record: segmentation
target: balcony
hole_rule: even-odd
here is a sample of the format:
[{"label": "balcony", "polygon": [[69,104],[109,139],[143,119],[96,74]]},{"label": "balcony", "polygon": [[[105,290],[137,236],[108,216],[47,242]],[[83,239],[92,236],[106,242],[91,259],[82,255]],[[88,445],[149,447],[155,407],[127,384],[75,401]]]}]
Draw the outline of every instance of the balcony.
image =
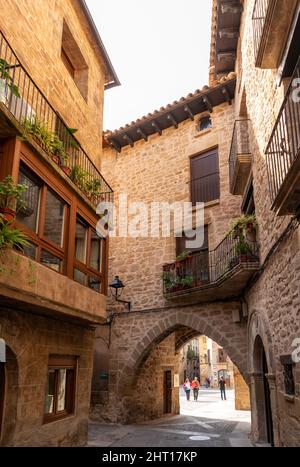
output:
[{"label": "balcony", "polygon": [[0,139],[8,138],[20,134],[42,155],[44,156],[71,186],[95,207],[101,201],[110,201],[112,197],[112,190],[95,165],[86,153],[74,135],[75,130],[68,127],[32,79],[20,62],[18,58],[1,32],[0,34]]},{"label": "balcony", "polygon": [[260,266],[258,245],[256,241],[245,238],[241,239],[239,235],[228,234],[218,246],[216,249],[208,252],[204,251],[193,254],[181,261],[177,261],[171,264],[164,265],[163,270],[163,279],[164,295],[167,300],[175,300],[184,303],[204,302],[237,297],[242,293],[248,282],[255,272],[259,270]]},{"label": "balcony", "polygon": [[106,297],[72,280],[41,264],[35,262],[16,252],[7,250],[1,257],[1,268],[3,272],[0,275],[0,296],[1,306],[9,308],[13,310],[17,309],[26,312],[35,313],[39,315],[48,316],[88,325],[94,325],[106,322]]},{"label": "balcony", "polygon": [[299,209],[300,203],[300,102],[298,89],[300,80],[300,57],[299,59],[291,83],[288,89],[269,142],[266,151],[266,158],[268,174],[269,186],[273,210],[279,215],[295,215]]},{"label": "balcony", "polygon": [[237,120],[235,123],[233,133],[231,146],[229,160],[230,193],[234,195],[243,195],[251,170],[252,160],[252,156],[250,148],[249,127],[249,120]]},{"label": "balcony", "polygon": [[256,0],[254,8],[252,20],[253,26],[254,50],[256,67],[267,69],[271,69],[278,68],[283,51],[294,15],[298,0]]}]

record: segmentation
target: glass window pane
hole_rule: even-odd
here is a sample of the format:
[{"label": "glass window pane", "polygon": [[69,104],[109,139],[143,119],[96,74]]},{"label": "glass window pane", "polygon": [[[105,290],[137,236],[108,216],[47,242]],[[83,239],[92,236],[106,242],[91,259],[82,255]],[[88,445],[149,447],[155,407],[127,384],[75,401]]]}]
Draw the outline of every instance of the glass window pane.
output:
[{"label": "glass window pane", "polygon": [[48,378],[46,394],[45,405],[45,412],[46,414],[50,414],[54,413],[54,402],[55,382],[55,370],[49,370],[48,373]]},{"label": "glass window pane", "polygon": [[76,222],[75,239],[75,256],[77,260],[82,262],[82,263],[86,264],[87,239],[87,234],[88,230],[86,225],[81,219],[77,218]]},{"label": "glass window pane", "polygon": [[91,243],[91,250],[90,267],[96,270],[101,272],[101,262],[102,256],[101,252],[102,242],[103,240],[97,235],[96,231],[92,230]]},{"label": "glass window pane", "polygon": [[62,260],[59,258],[53,255],[49,252],[45,250],[42,250],[41,257],[41,263],[50,268],[58,272],[62,272]]},{"label": "glass window pane", "polygon": [[99,278],[90,276],[89,279],[89,287],[95,291],[100,293],[101,291],[101,279]]},{"label": "glass window pane", "polygon": [[65,203],[58,197],[52,192],[48,189],[46,200],[46,210],[45,221],[44,234],[47,238],[55,243],[60,246],[63,246],[63,233],[64,227],[65,207]]},{"label": "glass window pane", "polygon": [[87,275],[76,269],[74,269],[74,280],[79,283],[86,286],[87,284],[88,279]]},{"label": "glass window pane", "polygon": [[66,409],[66,395],[67,375],[67,371],[66,369],[62,369],[60,370],[59,371],[58,392],[57,410],[58,412],[63,411]]},{"label": "glass window pane", "polygon": [[19,176],[19,183],[25,185],[26,189],[22,196],[22,204],[18,203],[17,208],[17,220],[33,232],[37,233],[38,217],[39,213],[40,197],[41,188],[39,184],[27,175],[20,171]]}]

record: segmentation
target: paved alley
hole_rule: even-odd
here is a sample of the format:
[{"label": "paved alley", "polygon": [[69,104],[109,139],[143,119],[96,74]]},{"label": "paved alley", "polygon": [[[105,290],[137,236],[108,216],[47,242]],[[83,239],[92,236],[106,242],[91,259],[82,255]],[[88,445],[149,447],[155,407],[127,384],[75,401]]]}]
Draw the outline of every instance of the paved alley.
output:
[{"label": "paved alley", "polygon": [[208,389],[200,389],[198,401],[187,401],[182,391],[180,398],[181,414],[177,416],[168,417],[138,425],[115,425],[99,424],[94,422],[90,423],[89,440],[89,446],[106,447],[251,447],[248,436],[250,432],[250,412],[234,411],[234,391],[227,391],[227,401],[222,401],[218,390]]}]

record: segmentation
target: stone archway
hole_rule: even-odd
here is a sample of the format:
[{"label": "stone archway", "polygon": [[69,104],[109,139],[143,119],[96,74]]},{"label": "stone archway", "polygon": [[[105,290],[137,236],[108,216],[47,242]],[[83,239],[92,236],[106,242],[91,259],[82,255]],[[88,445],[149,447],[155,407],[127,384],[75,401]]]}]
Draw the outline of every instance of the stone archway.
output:
[{"label": "stone archway", "polygon": [[[248,383],[247,364],[247,327],[245,323],[233,323],[233,314],[240,313],[240,302],[217,303],[177,308],[173,308],[157,311],[115,314],[111,330],[110,367],[110,373],[109,386],[111,419],[120,423],[133,422],[132,415],[135,411],[135,404],[134,395],[136,379],[151,352],[170,336],[185,329],[186,333],[181,342],[193,335],[200,334],[206,335],[223,347]],[[174,339],[174,355],[176,349]]]},{"label": "stone archway", "polygon": [[262,313],[253,313],[250,319],[248,329],[248,350],[249,359],[248,366],[249,370],[252,413],[252,425],[251,434],[253,442],[257,443],[261,442],[277,446],[280,446],[278,425],[277,406],[276,381],[276,369],[272,343],[271,333]]}]

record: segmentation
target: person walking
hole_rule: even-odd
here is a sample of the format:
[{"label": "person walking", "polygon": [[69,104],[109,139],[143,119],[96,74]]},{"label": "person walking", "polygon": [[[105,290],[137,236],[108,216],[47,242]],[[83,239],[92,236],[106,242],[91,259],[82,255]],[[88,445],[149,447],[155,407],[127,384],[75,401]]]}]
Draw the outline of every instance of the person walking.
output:
[{"label": "person walking", "polygon": [[195,401],[199,400],[198,399],[198,397],[200,385],[199,381],[197,377],[196,376],[192,382],[191,386],[193,390],[194,400]]},{"label": "person walking", "polygon": [[188,380],[188,377],[183,385],[183,388],[186,394],[187,401],[191,400],[190,399],[191,385],[189,378]]},{"label": "person walking", "polygon": [[222,399],[226,400],[226,390],[225,392],[226,383],[223,376],[222,376],[219,382],[219,384],[221,395],[221,399],[224,400]]},{"label": "person walking", "polygon": [[210,379],[208,376],[206,379],[206,388],[210,388]]}]

